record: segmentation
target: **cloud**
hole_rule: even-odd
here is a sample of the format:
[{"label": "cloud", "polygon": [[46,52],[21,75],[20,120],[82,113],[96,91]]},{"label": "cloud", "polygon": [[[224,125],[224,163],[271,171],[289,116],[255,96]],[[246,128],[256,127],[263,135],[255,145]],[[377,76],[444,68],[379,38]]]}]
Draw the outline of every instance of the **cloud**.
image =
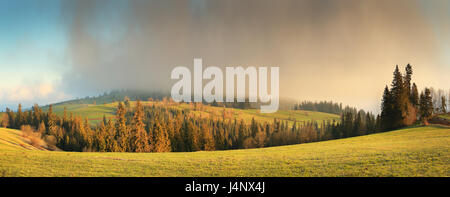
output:
[{"label": "cloud", "polygon": [[36,93],[34,88],[25,86],[19,86],[11,88],[8,90],[6,90],[7,99],[10,101],[30,101],[34,99],[35,99],[34,96],[33,92]]},{"label": "cloud", "polygon": [[14,108],[19,102],[25,107],[29,107],[34,104],[37,103],[44,105],[62,101],[62,100],[66,100],[71,98],[71,96],[67,94],[61,89],[58,81],[46,82],[48,81],[33,80],[32,84],[29,80],[24,80],[23,82],[16,85],[11,85],[7,87],[0,88],[0,100],[1,104],[11,108]]},{"label": "cloud", "polygon": [[336,1],[326,0],[308,0],[304,1],[290,0],[274,1],[270,0],[184,1],[154,1],[132,1],[124,3],[120,1],[106,4],[102,1],[68,1],[64,12],[69,35],[69,52],[72,68],[64,77],[64,90],[74,94],[91,94],[113,89],[134,89],[170,91],[170,87],[175,81],[170,80],[170,71],[177,66],[185,66],[192,67],[194,57],[203,58],[204,66],[280,66],[280,93],[282,97],[315,100],[333,100],[365,108],[377,109],[379,104],[384,85],[390,82],[393,68],[397,64],[403,66],[410,62],[415,70],[413,78],[421,87],[430,85],[430,81],[440,81],[431,85],[448,84],[448,73],[436,71],[441,62],[439,57],[440,43],[429,23],[422,13],[419,5],[412,1],[400,0],[396,1],[378,0],[361,1],[357,0]]},{"label": "cloud", "polygon": [[50,94],[54,92],[54,88],[52,84],[40,84],[38,90],[38,95],[41,97],[46,97]]}]

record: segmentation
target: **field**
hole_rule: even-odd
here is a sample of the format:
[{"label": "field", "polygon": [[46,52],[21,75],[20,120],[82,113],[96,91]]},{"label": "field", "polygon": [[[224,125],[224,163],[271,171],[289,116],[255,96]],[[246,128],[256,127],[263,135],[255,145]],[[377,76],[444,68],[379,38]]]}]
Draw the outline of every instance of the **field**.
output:
[{"label": "field", "polygon": [[[340,121],[340,115],[319,112],[296,110],[280,110],[275,113],[265,114],[259,113],[257,109],[241,109],[217,107],[205,105],[195,106],[191,104],[177,103],[166,104],[162,102],[148,101],[143,101],[142,105],[162,105],[169,107],[180,109],[189,109],[191,114],[196,116],[222,118],[224,111],[227,119],[242,119],[249,123],[254,116],[256,121],[265,122],[272,122],[276,118],[287,121],[291,125],[295,120],[299,123],[312,120],[319,121],[319,124],[322,121],[333,120]],[[88,118],[89,122],[94,125],[98,123],[104,117],[114,119],[116,110],[118,103],[114,103],[100,104],[99,105],[89,104],[65,104],[53,106],[53,112],[61,117],[66,106],[68,115],[71,111],[75,115],[81,116],[84,118]],[[135,105],[136,101],[130,101],[131,108]],[[43,109],[47,111],[47,108]]]},{"label": "field", "polygon": [[438,115],[438,117],[443,119],[450,120],[450,113],[445,113],[447,114],[442,114]]},{"label": "field", "polygon": [[256,149],[182,153],[92,153],[70,152],[56,152],[37,150],[29,145],[21,136],[20,131],[0,128],[0,175],[5,176],[168,176],[194,177],[199,176],[362,176],[450,176],[450,127],[433,125],[431,126],[410,128],[383,133],[344,139],[296,145]]}]

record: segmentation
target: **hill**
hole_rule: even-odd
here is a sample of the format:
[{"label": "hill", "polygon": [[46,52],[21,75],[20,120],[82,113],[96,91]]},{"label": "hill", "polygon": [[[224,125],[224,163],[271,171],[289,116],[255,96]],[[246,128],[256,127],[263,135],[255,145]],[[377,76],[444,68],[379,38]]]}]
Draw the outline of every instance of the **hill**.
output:
[{"label": "hill", "polygon": [[445,113],[447,114],[442,114],[438,115],[438,117],[443,119],[450,120],[450,113]]},{"label": "hill", "polygon": [[[192,115],[204,117],[211,117],[222,118],[225,112],[225,117],[231,119],[243,119],[248,122],[250,122],[254,116],[256,121],[265,122],[263,121],[270,122],[276,118],[288,121],[291,125],[294,121],[301,122],[313,120],[321,122],[322,121],[330,121],[334,120],[339,121],[340,117],[339,115],[319,112],[300,110],[280,110],[275,113],[265,114],[261,113],[256,109],[246,109],[228,108],[205,105],[197,105],[182,103],[172,103],[168,104],[161,101],[142,101],[142,104],[147,106],[156,105],[163,105],[174,108],[183,109],[188,109]],[[75,115],[81,116],[88,119],[91,124],[96,124],[104,117],[114,119],[116,110],[118,103],[114,101],[113,103],[101,104],[71,104],[67,103],[63,104],[57,104],[53,106],[53,112],[61,117],[64,111],[64,107],[66,107],[69,114],[71,112]],[[129,106],[133,107],[135,105],[136,101],[131,101]],[[44,110],[48,110],[48,107],[45,107]]]},{"label": "hill", "polygon": [[429,120],[430,123],[435,124],[439,124],[446,125],[450,126],[450,113],[445,113],[447,114],[440,114],[436,115],[432,118],[430,119],[432,120]]},{"label": "hill", "polygon": [[20,136],[20,131],[0,128],[0,175],[7,176],[182,176],[186,177],[199,176],[439,176],[450,177],[450,127],[433,125],[429,126],[403,129],[389,132],[336,140],[287,146],[255,149],[202,152],[178,153],[99,153],[57,152],[32,150]]}]

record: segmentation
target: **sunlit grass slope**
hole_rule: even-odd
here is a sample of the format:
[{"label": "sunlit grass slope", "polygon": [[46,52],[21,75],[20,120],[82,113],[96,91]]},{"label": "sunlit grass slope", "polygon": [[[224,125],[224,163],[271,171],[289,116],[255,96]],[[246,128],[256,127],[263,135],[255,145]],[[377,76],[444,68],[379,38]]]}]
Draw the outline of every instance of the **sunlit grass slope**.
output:
[{"label": "sunlit grass slope", "polygon": [[[99,105],[89,104],[64,104],[60,105],[57,105],[53,106],[53,112],[59,116],[63,116],[64,112],[64,108],[66,108],[68,117],[72,112],[74,116],[80,116],[84,118],[88,118],[89,122],[92,124],[97,124],[103,117],[104,116],[107,118],[114,118],[117,105],[118,104],[103,104]],[[43,108],[46,112],[49,108]]]},{"label": "sunlit grass slope", "polygon": [[197,176],[446,176],[450,176],[450,128],[442,126],[426,126],[351,138],[296,145],[256,149],[183,153],[97,153],[57,152],[33,150],[28,145],[20,145],[23,141],[17,131],[0,128],[0,175],[7,176],[184,176],[188,177]]},{"label": "sunlit grass slope", "polygon": [[[225,111],[226,119],[235,119],[239,120],[242,119],[247,122],[250,122],[254,116],[256,121],[265,122],[272,122],[276,118],[288,121],[291,125],[295,120],[299,123],[306,121],[314,120],[320,123],[323,121],[334,120],[338,121],[340,119],[339,115],[326,113],[300,110],[280,110],[275,113],[267,113],[269,114],[259,113],[259,109],[241,109],[217,107],[207,105],[195,106],[191,104],[179,103],[173,103],[169,104],[161,102],[149,101],[142,101],[143,105],[166,105],[164,106],[180,109],[189,109],[191,114],[200,117],[205,117],[222,118]],[[81,116],[88,119],[91,124],[96,124],[104,117],[114,119],[115,113],[118,103],[101,104],[97,105],[91,104],[62,104],[53,106],[53,112],[58,115],[63,116],[64,107],[66,106],[68,115],[71,111],[75,115]],[[131,108],[137,102],[131,101]]]},{"label": "sunlit grass slope", "polygon": [[442,119],[450,120],[450,113],[445,113],[447,114],[441,114],[437,116],[440,118],[444,118]]}]

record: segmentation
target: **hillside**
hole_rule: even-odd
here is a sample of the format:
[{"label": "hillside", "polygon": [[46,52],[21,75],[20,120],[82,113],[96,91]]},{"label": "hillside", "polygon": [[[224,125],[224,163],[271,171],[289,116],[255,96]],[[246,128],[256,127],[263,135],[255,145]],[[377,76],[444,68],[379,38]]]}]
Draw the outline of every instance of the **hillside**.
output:
[{"label": "hillside", "polygon": [[175,153],[91,153],[69,152],[56,152],[32,150],[20,136],[20,131],[0,128],[0,175],[7,176],[184,176],[188,177],[197,176],[446,176],[450,176],[450,127],[438,126],[432,126],[411,128],[351,138],[296,145],[256,149],[205,152]]},{"label": "hillside", "polygon": [[[150,101],[142,101],[142,104],[147,106],[156,105],[166,105],[164,106],[180,109],[189,109],[191,114],[196,116],[222,118],[224,110],[228,119],[243,119],[248,122],[250,122],[254,116],[256,121],[265,122],[272,122],[274,118],[288,121],[291,125],[294,121],[301,122],[313,120],[321,122],[322,121],[334,120],[338,121],[341,117],[339,115],[320,112],[297,110],[280,110],[275,113],[265,114],[259,113],[257,109],[241,109],[217,107],[207,105],[195,106],[191,104],[181,103],[176,103],[166,104],[162,102]],[[101,104],[97,105],[93,104],[58,104],[53,106],[53,112],[58,115],[62,116],[64,111],[64,107],[66,107],[69,114],[71,112],[75,115],[81,116],[88,119],[91,124],[96,124],[104,117],[114,119],[116,110],[118,103],[114,101],[114,103]],[[136,101],[131,101],[131,108],[135,105]],[[45,112],[48,108],[44,108]]]},{"label": "hillside", "polygon": [[447,114],[442,114],[438,115],[438,117],[443,119],[450,120],[450,113],[445,113]]}]

